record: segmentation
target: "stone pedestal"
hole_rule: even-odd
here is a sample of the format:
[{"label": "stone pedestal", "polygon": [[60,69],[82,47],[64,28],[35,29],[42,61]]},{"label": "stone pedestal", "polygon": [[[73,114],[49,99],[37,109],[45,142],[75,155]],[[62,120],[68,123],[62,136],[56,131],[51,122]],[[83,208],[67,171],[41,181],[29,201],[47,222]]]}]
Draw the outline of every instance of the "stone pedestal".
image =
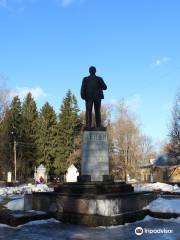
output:
[{"label": "stone pedestal", "polygon": [[123,224],[127,222],[131,222],[143,219],[146,215],[146,210],[142,209],[149,204],[153,200],[157,198],[158,194],[150,192],[133,192],[130,186],[124,183],[103,186],[102,187],[103,183],[99,183],[99,185],[91,183],[92,186],[85,184],[82,186],[76,183],[68,185],[62,185],[61,189],[59,185],[59,188],[57,192],[44,193],[40,192],[33,193],[32,202],[31,200],[32,209],[40,211],[47,211],[52,214],[52,216],[61,221],[66,223],[77,224],[81,224],[93,227],[102,226],[116,225]]},{"label": "stone pedestal", "polygon": [[83,134],[81,168],[81,174],[78,178],[78,182],[70,183],[64,183],[55,188],[53,193],[33,193],[32,203],[33,209],[37,210],[48,211],[52,213],[54,217],[64,222],[76,224],[84,224],[90,226],[110,225],[121,224],[143,218],[145,216],[143,208],[156,197],[153,193],[135,193],[133,186],[124,182],[114,182],[112,176],[109,175],[109,158],[107,134],[106,129],[86,129]]},{"label": "stone pedestal", "polygon": [[109,175],[109,159],[108,144],[107,133],[104,129],[104,131],[98,130],[92,130],[90,131],[84,131],[83,136],[82,148],[81,169],[81,175],[90,175],[91,177],[91,181],[103,181],[103,176],[105,175]]}]

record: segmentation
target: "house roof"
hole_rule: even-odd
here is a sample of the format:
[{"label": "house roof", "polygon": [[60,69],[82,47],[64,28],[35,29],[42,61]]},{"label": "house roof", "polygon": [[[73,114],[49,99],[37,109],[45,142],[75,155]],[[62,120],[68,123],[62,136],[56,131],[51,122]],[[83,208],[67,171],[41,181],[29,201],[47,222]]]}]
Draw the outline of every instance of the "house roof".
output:
[{"label": "house roof", "polygon": [[161,155],[155,160],[153,165],[158,167],[158,166],[160,167],[163,166],[161,167],[166,166],[175,166],[180,165],[180,156],[175,156],[171,154],[163,154],[165,155]]},{"label": "house roof", "polygon": [[140,168],[150,168],[154,165],[151,163],[146,163],[148,164],[141,165]]}]

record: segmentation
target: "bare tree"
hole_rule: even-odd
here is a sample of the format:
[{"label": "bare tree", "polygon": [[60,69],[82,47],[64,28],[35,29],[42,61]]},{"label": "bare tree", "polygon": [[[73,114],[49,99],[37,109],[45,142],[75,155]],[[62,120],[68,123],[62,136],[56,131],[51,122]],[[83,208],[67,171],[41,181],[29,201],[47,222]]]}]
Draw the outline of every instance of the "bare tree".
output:
[{"label": "bare tree", "polygon": [[172,119],[170,133],[170,140],[169,144],[167,144],[166,148],[167,152],[174,154],[177,156],[180,156],[180,90],[177,94],[176,99],[172,112]]},{"label": "bare tree", "polygon": [[135,166],[135,164],[132,164],[135,160],[134,152],[135,144],[136,137],[134,136],[138,135],[138,129],[135,122],[134,116],[132,116],[127,106],[123,100],[119,102],[119,103],[116,107],[116,120],[114,124],[114,142],[116,154],[117,157],[115,166],[113,166],[117,169],[115,171],[119,170],[119,174],[121,178],[122,176],[126,181],[127,172],[132,171],[130,170],[131,166]]},{"label": "bare tree", "polygon": [[153,142],[152,144],[152,139],[149,137],[145,135],[140,135],[139,138],[139,151],[140,157],[139,161],[140,165],[144,165],[150,162],[149,161],[149,160],[154,158],[156,157],[156,153],[154,149]]},{"label": "bare tree", "polygon": [[113,130],[114,144],[114,165],[113,167],[115,174],[126,181],[126,177],[128,173],[132,177],[138,176],[140,165],[144,163],[152,157],[153,152],[153,148],[151,140],[146,136],[141,133],[139,125],[135,116],[130,110],[124,101],[122,99],[116,107],[116,119],[113,127],[114,131]]}]

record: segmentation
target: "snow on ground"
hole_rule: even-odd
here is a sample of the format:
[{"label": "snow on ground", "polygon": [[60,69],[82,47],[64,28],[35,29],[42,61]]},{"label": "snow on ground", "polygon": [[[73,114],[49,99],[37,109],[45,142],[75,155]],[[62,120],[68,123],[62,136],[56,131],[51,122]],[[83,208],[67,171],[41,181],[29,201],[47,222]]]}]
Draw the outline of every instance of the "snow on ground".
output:
[{"label": "snow on ground", "polygon": [[[27,239],[36,240],[38,239],[49,240],[55,239],[68,240],[66,239],[73,240],[77,239],[82,240],[119,240],[119,239],[128,240],[130,239],[137,240],[141,239],[146,240],[175,240],[180,239],[179,227],[180,219],[170,219],[166,220],[153,218],[148,216],[143,220],[125,225],[121,225],[114,227],[93,228],[82,226],[66,224],[59,222],[54,219],[44,220],[39,220],[27,223],[23,225],[16,227],[9,226],[4,224],[0,224],[0,239],[12,240],[13,239]],[[158,233],[154,233],[150,234],[144,232],[142,236],[136,236],[135,231],[136,227],[142,227],[144,231],[145,229],[154,230],[166,230],[168,229],[174,232],[169,234]]]},{"label": "snow on ground", "polygon": [[22,185],[14,187],[4,187],[0,188],[0,202],[2,197],[8,197],[10,196],[22,194],[36,192],[52,192],[53,190],[53,188],[49,188],[46,184],[38,184],[36,185],[30,184],[26,185]]},{"label": "snow on ground", "polygon": [[177,186],[179,185],[171,185],[164,183],[157,182],[155,183],[140,184],[136,184],[134,187],[134,191],[136,192],[145,191],[155,191],[160,190],[166,192],[180,192],[180,187]]},{"label": "snow on ground", "polygon": [[43,220],[38,220],[29,222],[24,224],[24,225],[28,226],[27,225],[31,226],[29,225],[37,225],[51,223],[59,223],[61,222],[53,218],[49,218],[51,219]]},{"label": "snow on ground", "polygon": [[24,197],[18,199],[16,199],[7,203],[7,204],[4,206],[10,210],[16,211],[17,210],[24,210]]},{"label": "snow on ground", "polygon": [[157,212],[170,213],[176,213],[180,214],[180,199],[171,199],[159,198],[153,201],[148,205],[144,208],[147,209],[148,209],[153,212]]},{"label": "snow on ground", "polygon": [[[17,229],[22,227],[25,226],[38,225],[52,223],[62,223],[62,222],[56,219],[52,218],[44,220],[39,220],[31,221],[21,225],[16,226],[12,226],[5,224],[0,224],[0,228],[1,226],[4,227],[13,228]],[[105,226],[91,227],[92,228],[87,227],[90,229],[111,229],[122,228],[126,226],[132,225],[140,223],[142,223],[150,221],[157,220],[157,218],[152,217],[148,215],[144,218],[145,219],[134,221],[136,222],[131,223],[127,223],[120,225]],[[158,219],[161,220],[163,222],[169,222],[180,223],[180,217],[176,218],[164,219]],[[43,213],[42,211],[34,211],[37,212]],[[74,225],[70,225],[68,226],[72,226]],[[30,212],[33,210],[29,211]],[[74,226],[76,226],[75,224]],[[79,226],[80,228],[80,225]]]},{"label": "snow on ground", "polygon": [[5,224],[0,224],[0,228],[3,227],[15,229],[19,229],[25,226],[31,226],[36,225],[34,226],[39,225],[54,223],[61,223],[61,222],[53,218],[49,218],[51,219],[41,220],[39,220],[31,221],[21,225],[15,226],[13,226]]}]

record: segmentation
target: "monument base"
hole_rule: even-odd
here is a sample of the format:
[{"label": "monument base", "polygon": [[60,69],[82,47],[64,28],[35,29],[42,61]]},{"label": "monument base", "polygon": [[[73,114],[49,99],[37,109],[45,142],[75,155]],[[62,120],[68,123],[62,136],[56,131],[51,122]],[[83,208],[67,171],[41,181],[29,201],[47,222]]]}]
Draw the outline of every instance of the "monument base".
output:
[{"label": "monument base", "polygon": [[86,196],[89,197],[93,195],[98,198],[98,196],[103,195],[108,197],[108,195],[112,196],[124,193],[128,193],[133,192],[134,188],[129,184],[124,183],[126,182],[113,182],[109,181],[99,182],[94,182],[85,181],[81,182],[67,183],[59,184],[59,186],[54,189],[54,191],[60,194],[67,196],[74,196],[72,195],[84,197]]},{"label": "monument base", "polygon": [[129,184],[123,182],[119,183],[112,183],[108,182],[104,183],[98,182],[91,182],[87,183],[67,183],[59,185],[59,187],[55,188],[55,192],[47,193],[33,193],[32,202],[32,209],[37,210],[43,211],[47,211],[53,215],[57,219],[67,223],[80,224],[91,226],[107,226],[112,225],[123,224],[126,222],[130,222],[143,218],[144,214],[143,208],[156,198],[156,194],[149,192],[133,192],[133,187]]},{"label": "monument base", "polygon": [[82,154],[81,165],[81,176],[78,177],[78,182],[59,184],[52,193],[33,193],[32,202],[32,209],[35,210],[46,211],[51,214],[57,219],[67,223],[80,224],[91,226],[105,226],[123,224],[126,222],[131,222],[144,217],[145,217],[143,208],[156,198],[155,194],[147,192],[135,193],[133,186],[124,182],[114,182],[113,177],[109,175],[109,156],[107,134],[106,129],[86,129],[83,134]]},{"label": "monument base", "polygon": [[80,214],[68,213],[58,214],[56,218],[64,223],[75,224],[81,225],[85,225],[90,227],[107,226],[121,225],[127,223],[129,223],[144,219],[145,216],[148,215],[147,210],[140,210],[138,211],[134,211],[120,214],[112,216],[106,216],[94,215]]}]

